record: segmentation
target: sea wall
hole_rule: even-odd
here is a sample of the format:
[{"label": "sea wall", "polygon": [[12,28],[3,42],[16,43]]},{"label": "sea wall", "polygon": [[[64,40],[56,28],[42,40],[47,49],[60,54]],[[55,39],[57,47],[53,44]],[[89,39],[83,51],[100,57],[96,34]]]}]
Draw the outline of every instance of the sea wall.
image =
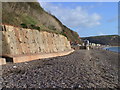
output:
[{"label": "sea wall", "polygon": [[19,55],[32,54],[45,53],[49,53],[62,52],[72,50],[70,44],[70,43],[65,36],[53,33],[50,33],[45,31],[41,31],[29,29],[21,28],[8,25],[2,25],[2,31],[1,30],[0,32],[2,32],[2,44],[1,43],[2,47],[2,51],[1,51],[3,55]]}]

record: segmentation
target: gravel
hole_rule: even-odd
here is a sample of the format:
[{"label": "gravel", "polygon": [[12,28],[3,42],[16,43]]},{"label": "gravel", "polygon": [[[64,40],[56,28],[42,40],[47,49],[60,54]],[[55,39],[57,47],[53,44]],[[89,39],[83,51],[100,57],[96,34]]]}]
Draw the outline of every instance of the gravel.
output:
[{"label": "gravel", "polygon": [[114,88],[114,89],[118,88],[118,54],[113,52],[102,50],[88,50],[90,51],[84,50],[79,50],[65,56],[52,58],[39,60],[36,60],[28,62],[13,64],[11,64],[3,65],[3,72],[2,77],[3,75],[3,81],[2,86],[5,88]]}]

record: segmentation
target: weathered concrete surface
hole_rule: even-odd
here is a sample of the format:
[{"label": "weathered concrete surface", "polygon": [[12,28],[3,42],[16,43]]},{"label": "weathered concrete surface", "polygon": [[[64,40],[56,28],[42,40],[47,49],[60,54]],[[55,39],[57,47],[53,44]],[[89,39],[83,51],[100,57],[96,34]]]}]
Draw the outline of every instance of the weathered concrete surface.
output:
[{"label": "weathered concrete surface", "polygon": [[[15,27],[8,25],[2,25],[2,54],[5,55],[7,54],[12,56],[15,55],[23,55],[30,54],[28,55],[33,54],[46,53],[50,53],[61,52],[70,51],[72,50],[69,42],[65,36],[53,33],[50,33],[45,31],[41,31],[28,29]],[[18,60],[17,62],[19,62]]]},{"label": "weathered concrete surface", "polygon": [[22,55],[13,57],[13,61],[14,63],[18,63],[30,61],[39,59],[48,58],[54,57],[67,55],[73,52],[75,50],[72,50],[68,51],[61,52],[53,53],[46,53],[42,54],[44,53],[36,54],[30,55],[32,54],[28,55]]},{"label": "weathered concrete surface", "polygon": [[0,65],[6,64],[6,62],[5,58],[0,58]]}]

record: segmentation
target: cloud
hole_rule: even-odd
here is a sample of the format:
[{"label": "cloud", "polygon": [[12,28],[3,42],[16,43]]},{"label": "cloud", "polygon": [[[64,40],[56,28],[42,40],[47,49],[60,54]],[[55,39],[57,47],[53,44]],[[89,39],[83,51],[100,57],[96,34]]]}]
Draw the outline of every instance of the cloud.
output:
[{"label": "cloud", "polygon": [[101,32],[97,35],[106,35],[106,34]]},{"label": "cloud", "polygon": [[100,15],[96,13],[91,13],[93,14],[88,13],[88,11],[87,11],[80,6],[77,6],[73,8],[65,7],[64,6],[60,4],[61,5],[49,3],[47,2],[48,3],[44,2],[43,2],[41,3],[40,3],[43,8],[47,11],[56,16],[62,23],[70,28],[77,28],[92,27],[97,26],[101,24],[100,21],[101,17]]}]

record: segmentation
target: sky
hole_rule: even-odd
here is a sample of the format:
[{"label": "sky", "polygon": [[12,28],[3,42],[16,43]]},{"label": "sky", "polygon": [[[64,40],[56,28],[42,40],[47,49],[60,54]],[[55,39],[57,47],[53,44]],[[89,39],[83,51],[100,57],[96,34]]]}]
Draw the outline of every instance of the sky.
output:
[{"label": "sky", "polygon": [[116,2],[40,2],[40,4],[44,9],[45,10],[55,16],[65,25],[74,31],[78,32],[79,36],[82,37],[96,36],[101,35],[111,35],[118,34],[118,3]]}]

